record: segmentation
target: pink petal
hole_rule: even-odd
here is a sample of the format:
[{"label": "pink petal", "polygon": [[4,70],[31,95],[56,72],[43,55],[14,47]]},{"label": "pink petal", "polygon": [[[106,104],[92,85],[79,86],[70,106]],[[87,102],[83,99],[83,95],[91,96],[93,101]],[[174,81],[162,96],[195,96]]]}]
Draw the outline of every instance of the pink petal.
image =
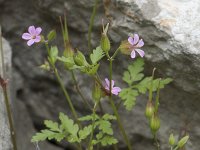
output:
[{"label": "pink petal", "polygon": [[30,34],[28,33],[23,33],[22,38],[22,39],[26,40],[30,40],[32,38]]},{"label": "pink petal", "polygon": [[29,26],[28,30],[31,35],[34,36],[36,35],[36,31],[34,26]]},{"label": "pink petal", "polygon": [[112,81],[111,86],[113,89],[115,81],[113,79]]},{"label": "pink petal", "polygon": [[134,40],[133,44],[134,46],[137,42],[138,44],[139,39],[139,35],[138,34],[134,34]]},{"label": "pink petal", "polygon": [[41,27],[37,27],[35,31],[36,31],[36,35],[39,35],[41,33],[42,29]]},{"label": "pink petal", "polygon": [[121,88],[117,87],[114,87],[112,90],[112,94],[117,95],[118,95],[119,92],[121,92]]},{"label": "pink petal", "polygon": [[110,81],[106,78],[105,77],[106,86],[109,87],[110,85]]},{"label": "pink petal", "polygon": [[35,40],[34,39],[30,39],[27,43],[28,46],[32,46],[30,45],[34,44]]},{"label": "pink petal", "polygon": [[144,57],[145,53],[143,50],[139,49],[135,49],[135,51],[137,51],[140,56],[143,57]]},{"label": "pink petal", "polygon": [[131,54],[131,58],[135,58],[136,56],[135,50],[132,50]]},{"label": "pink petal", "polygon": [[144,44],[143,40],[141,39],[136,46],[137,47],[142,47]]},{"label": "pink petal", "polygon": [[35,36],[37,37],[33,40],[37,43],[41,41],[41,37],[39,36]]},{"label": "pink petal", "polygon": [[131,45],[134,45],[134,41],[132,37],[130,37],[129,36],[128,41]]}]

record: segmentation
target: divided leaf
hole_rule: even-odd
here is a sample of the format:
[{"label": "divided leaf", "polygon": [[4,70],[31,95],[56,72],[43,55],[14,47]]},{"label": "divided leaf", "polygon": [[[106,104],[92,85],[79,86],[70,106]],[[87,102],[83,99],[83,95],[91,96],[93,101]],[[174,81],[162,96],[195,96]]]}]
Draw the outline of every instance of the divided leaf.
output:
[{"label": "divided leaf", "polygon": [[127,83],[129,84],[127,85],[132,85],[133,83],[133,82],[141,80],[144,76],[144,75],[145,74],[141,73],[144,69],[144,63],[143,59],[136,59],[136,61],[132,64],[128,66],[128,70],[124,72],[123,76],[123,80]]},{"label": "divided leaf", "polygon": [[136,90],[134,90],[130,88],[126,88],[122,89],[122,90],[119,95],[124,102],[124,105],[126,109],[130,111],[133,107],[134,106],[136,101],[136,97],[138,96],[138,91]]},{"label": "divided leaf", "polygon": [[96,64],[99,60],[103,58],[105,54],[104,53],[100,46],[98,47],[95,49],[94,49],[92,54],[90,54],[90,58],[92,62],[92,64]]}]

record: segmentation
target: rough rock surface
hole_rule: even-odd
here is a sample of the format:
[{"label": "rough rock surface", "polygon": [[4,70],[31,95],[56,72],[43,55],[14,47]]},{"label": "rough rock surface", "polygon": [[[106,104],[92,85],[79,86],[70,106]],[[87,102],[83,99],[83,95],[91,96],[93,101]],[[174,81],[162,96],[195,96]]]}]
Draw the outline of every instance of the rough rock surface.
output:
[{"label": "rough rock surface", "polygon": [[[8,120],[7,113],[5,106],[4,96],[2,90],[1,86],[0,88],[0,149],[5,150],[11,150],[12,148],[9,126]],[[1,78],[3,75],[7,78],[11,76],[11,48],[9,43],[3,37],[2,39],[2,44],[3,52],[2,54],[0,50],[0,72]],[[0,46],[1,48],[1,43]],[[3,57],[3,61],[2,59]],[[5,63],[2,63],[3,62]],[[2,65],[3,64],[5,65]]]},{"label": "rough rock surface", "polygon": [[[189,133],[191,137],[187,148],[191,150],[199,150],[200,125],[200,112],[199,108],[200,104],[199,98],[200,82],[200,69],[199,65],[200,61],[199,41],[200,31],[200,0],[184,0],[180,1],[176,0],[161,1],[157,0],[104,0],[104,4],[100,3],[94,26],[93,40],[92,42],[93,46],[97,45],[100,37],[101,21],[106,15],[111,21],[111,29],[109,32],[114,48],[118,46],[120,41],[126,39],[129,33],[137,32],[145,40],[145,46],[146,74],[150,74],[154,66],[157,68],[157,76],[162,77],[170,76],[175,80],[172,84],[162,91],[160,115],[162,127],[159,133],[162,150],[168,149],[167,140],[172,129],[177,135],[185,130]],[[42,26],[44,33],[53,28],[59,31],[59,27],[58,16],[62,15],[64,11],[67,13],[71,37],[73,45],[83,51],[87,51],[87,33],[89,18],[91,13],[94,0],[80,0],[82,1],[59,0],[55,1],[51,0],[40,1],[28,0],[22,0],[18,1],[11,0],[0,2],[0,21],[3,26],[4,35],[10,41],[13,48],[13,56],[15,87],[17,91],[17,96],[27,107],[34,125],[37,129],[41,128],[42,119],[56,119],[59,111],[69,113],[61,91],[60,92],[58,86],[53,77],[35,67],[44,62],[45,52],[42,47],[34,46],[31,49],[26,46],[25,42],[21,40],[21,35],[29,25]],[[151,146],[151,135],[147,126],[147,122],[143,114],[146,101],[146,95],[138,99],[137,104],[134,110],[128,113],[122,110],[121,113],[125,126],[136,150],[145,150],[147,144]],[[78,100],[74,103],[80,114],[88,112],[82,108],[74,89],[72,88],[73,84],[68,77],[69,75],[64,73],[66,83],[66,87],[70,92],[72,99]],[[117,67],[114,68],[117,73],[121,74],[122,70],[128,65],[122,56],[116,61]],[[86,94],[89,88],[84,86],[84,82],[89,78],[78,76],[80,79],[79,85]],[[103,79],[105,74],[108,75],[108,71],[102,69],[101,74]],[[63,42],[58,35],[57,43]],[[119,76],[114,76],[115,79],[119,79]],[[148,147],[149,150],[154,149],[153,147]]]}]

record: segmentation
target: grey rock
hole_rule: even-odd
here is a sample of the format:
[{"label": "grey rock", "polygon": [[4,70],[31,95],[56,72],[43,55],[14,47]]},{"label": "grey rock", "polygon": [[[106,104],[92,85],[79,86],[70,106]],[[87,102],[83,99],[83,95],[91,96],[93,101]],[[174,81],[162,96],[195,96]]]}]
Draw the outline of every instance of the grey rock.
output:
[{"label": "grey rock", "polygon": [[[6,109],[4,97],[3,92],[1,86],[0,88],[0,149],[5,150],[11,150],[12,148],[11,138],[10,134],[10,128],[7,115],[7,111]],[[7,40],[5,40],[2,36],[2,46],[0,42],[0,74],[2,78],[6,79],[11,77],[11,49],[10,45]],[[2,47],[2,52],[1,49],[1,45]],[[10,93],[9,89],[8,92]],[[1,36],[0,39],[1,41]]]}]

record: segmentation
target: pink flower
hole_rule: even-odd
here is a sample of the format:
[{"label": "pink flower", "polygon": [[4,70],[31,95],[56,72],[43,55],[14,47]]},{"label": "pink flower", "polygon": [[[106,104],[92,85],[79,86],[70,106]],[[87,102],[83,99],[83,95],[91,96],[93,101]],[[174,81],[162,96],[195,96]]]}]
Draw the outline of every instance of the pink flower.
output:
[{"label": "pink flower", "polygon": [[145,53],[143,50],[139,49],[140,48],[144,45],[144,43],[142,39],[139,40],[139,38],[138,34],[134,34],[134,37],[131,37],[131,35],[128,39],[128,41],[131,45],[130,48],[132,52],[131,53],[131,58],[135,58],[136,56],[136,52],[142,57],[144,57]]},{"label": "pink flower", "polygon": [[42,30],[41,27],[34,28],[36,27],[33,26],[29,26],[28,31],[28,33],[24,33],[23,32],[22,39],[27,40],[28,40],[27,43],[28,46],[30,46],[35,43],[37,43],[41,41],[41,37],[40,34]]},{"label": "pink flower", "polygon": [[[121,92],[121,88],[119,87],[114,87],[114,82],[116,81],[112,80],[111,87],[112,85],[111,89],[111,93],[115,95],[116,95],[120,94],[118,93]],[[110,91],[110,82],[106,77],[105,80],[106,83],[104,87],[109,93]]]}]

